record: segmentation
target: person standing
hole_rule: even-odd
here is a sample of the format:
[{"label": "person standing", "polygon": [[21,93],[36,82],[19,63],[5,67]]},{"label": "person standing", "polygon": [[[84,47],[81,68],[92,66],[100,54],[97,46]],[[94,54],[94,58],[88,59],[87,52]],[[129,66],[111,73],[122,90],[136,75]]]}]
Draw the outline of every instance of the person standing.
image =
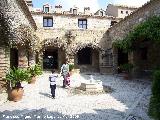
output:
[{"label": "person standing", "polygon": [[67,77],[69,73],[69,66],[67,62],[68,61],[65,61],[61,68],[61,72],[60,73],[63,77],[63,88],[65,88],[67,84]]},{"label": "person standing", "polygon": [[59,75],[55,73],[55,70],[52,70],[52,74],[50,75],[49,76],[50,86],[51,90],[52,98],[55,99],[55,95],[56,85],[56,80],[58,76]]}]

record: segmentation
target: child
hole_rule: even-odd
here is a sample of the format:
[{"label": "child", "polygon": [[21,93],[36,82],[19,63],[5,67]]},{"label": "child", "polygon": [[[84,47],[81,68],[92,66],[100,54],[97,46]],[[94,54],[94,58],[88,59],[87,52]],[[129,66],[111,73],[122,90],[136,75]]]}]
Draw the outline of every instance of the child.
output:
[{"label": "child", "polygon": [[51,90],[52,98],[55,99],[55,94],[56,84],[56,80],[58,76],[55,72],[55,70],[52,70],[52,74],[50,75],[49,76],[50,86]]}]

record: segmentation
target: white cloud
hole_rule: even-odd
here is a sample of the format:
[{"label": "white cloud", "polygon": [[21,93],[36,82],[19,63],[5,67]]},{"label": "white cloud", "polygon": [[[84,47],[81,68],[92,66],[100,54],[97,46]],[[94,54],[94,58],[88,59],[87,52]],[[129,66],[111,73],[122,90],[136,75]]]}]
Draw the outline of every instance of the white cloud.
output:
[{"label": "white cloud", "polygon": [[60,5],[58,4],[62,5],[65,10],[68,10],[74,6],[78,7],[81,12],[83,12],[85,6],[86,7],[90,7],[91,11],[93,12],[97,11],[100,7],[99,6],[98,0],[55,0],[54,3],[54,5]]},{"label": "white cloud", "polygon": [[139,7],[146,3],[147,1],[151,1],[149,0],[112,0],[112,4],[117,4],[121,5],[134,6]]}]

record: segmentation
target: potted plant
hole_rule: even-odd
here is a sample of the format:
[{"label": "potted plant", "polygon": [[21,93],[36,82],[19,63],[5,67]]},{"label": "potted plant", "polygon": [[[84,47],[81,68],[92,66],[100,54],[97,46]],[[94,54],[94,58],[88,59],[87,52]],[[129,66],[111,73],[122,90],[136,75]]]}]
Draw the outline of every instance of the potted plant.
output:
[{"label": "potted plant", "polygon": [[124,72],[124,79],[128,79],[126,80],[130,79],[131,75],[130,74],[133,68],[133,64],[129,63],[124,64],[120,65],[120,69]]},{"label": "potted plant", "polygon": [[36,75],[35,66],[32,66],[28,68],[28,72],[30,75],[30,79],[28,81],[29,84],[34,84],[36,80]]},{"label": "potted plant", "polygon": [[74,64],[69,64],[69,71],[71,75],[74,73]]},{"label": "potted plant", "polygon": [[8,98],[8,99],[16,102],[17,101],[21,100],[24,92],[22,85],[21,87],[21,82],[26,81],[28,81],[30,77],[30,74],[28,74],[27,70],[26,70],[19,68],[13,68],[12,70],[11,68],[8,74],[6,76],[7,83],[9,83]]},{"label": "potted plant", "polygon": [[37,64],[34,66],[29,67],[28,71],[31,75],[31,77],[28,82],[28,83],[33,84],[34,84],[36,80],[36,76],[39,75],[43,74],[42,73],[42,70],[40,65],[38,64]]}]

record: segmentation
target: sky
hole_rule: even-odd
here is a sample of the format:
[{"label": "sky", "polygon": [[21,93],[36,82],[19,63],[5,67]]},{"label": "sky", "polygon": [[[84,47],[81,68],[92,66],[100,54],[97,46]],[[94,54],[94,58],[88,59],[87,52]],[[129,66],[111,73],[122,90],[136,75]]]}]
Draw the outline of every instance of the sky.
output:
[{"label": "sky", "polygon": [[74,6],[78,7],[80,11],[83,11],[83,8],[86,7],[90,7],[90,8],[92,12],[96,12],[97,10],[102,8],[102,9],[106,10],[108,4],[114,4],[123,5],[132,6],[139,7],[146,3],[146,2],[150,0],[32,0],[33,2],[34,7],[37,8],[42,8],[43,4],[48,3],[54,6],[57,5],[62,5],[64,10],[70,11],[69,10],[70,8]]}]

